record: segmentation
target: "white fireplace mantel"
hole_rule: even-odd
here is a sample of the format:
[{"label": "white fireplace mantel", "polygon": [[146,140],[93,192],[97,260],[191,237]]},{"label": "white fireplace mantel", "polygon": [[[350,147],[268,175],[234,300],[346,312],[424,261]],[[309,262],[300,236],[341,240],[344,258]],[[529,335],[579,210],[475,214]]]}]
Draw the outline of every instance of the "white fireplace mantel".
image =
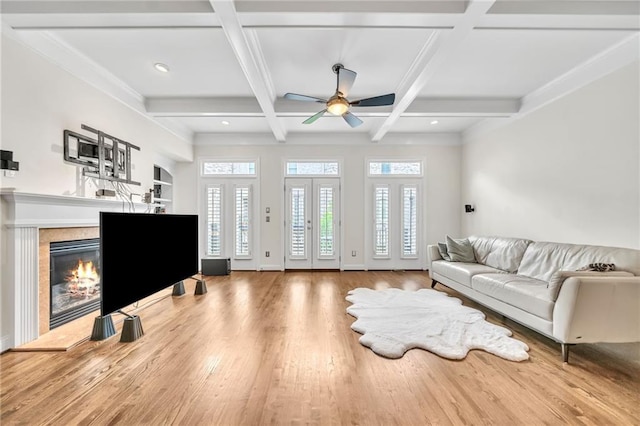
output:
[{"label": "white fireplace mantel", "polygon": [[9,205],[5,219],[5,227],[27,227],[50,228],[86,226],[99,226],[99,212],[103,211],[114,212],[132,212],[141,213],[149,210],[149,205],[141,203],[130,203],[124,200],[87,198],[71,196],[41,194],[18,192],[11,190],[0,190],[0,195]]},{"label": "white fireplace mantel", "polygon": [[39,228],[90,227],[99,225],[100,212],[145,213],[154,206],[141,203],[130,203],[126,201],[109,199],[94,199],[70,196],[35,194],[2,189],[0,195],[2,202],[2,225],[3,243],[1,281],[2,318],[8,323],[3,324],[0,339],[0,350],[4,350],[24,344],[39,337],[39,307],[38,282],[39,260]]}]

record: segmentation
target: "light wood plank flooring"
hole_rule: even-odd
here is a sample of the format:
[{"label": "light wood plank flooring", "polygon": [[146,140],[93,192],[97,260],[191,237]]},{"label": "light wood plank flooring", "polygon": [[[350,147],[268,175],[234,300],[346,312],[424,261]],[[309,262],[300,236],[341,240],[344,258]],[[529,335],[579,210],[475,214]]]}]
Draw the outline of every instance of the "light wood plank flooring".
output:
[{"label": "light wood plank flooring", "polygon": [[[46,353],[5,352],[1,357],[1,424],[104,425],[165,425],[357,424],[366,425],[486,424],[606,424],[625,425],[640,424],[639,367],[589,345],[573,347],[570,364],[562,364],[558,344],[484,309],[490,321],[504,325],[531,347],[529,362],[510,362],[481,351],[472,351],[463,361],[446,360],[421,349],[410,350],[401,360],[384,359],[358,343],[359,335],[349,328],[355,319],[347,314],[346,291],[357,287],[418,289],[430,286],[428,274],[419,272],[234,272],[228,277],[208,277],[208,294],[194,297],[192,282],[183,297],[165,299],[139,312],[146,335],[134,343],[119,343],[119,335],[102,342],[84,342],[68,352]],[[479,307],[451,290],[437,288],[461,298],[467,306]]]}]

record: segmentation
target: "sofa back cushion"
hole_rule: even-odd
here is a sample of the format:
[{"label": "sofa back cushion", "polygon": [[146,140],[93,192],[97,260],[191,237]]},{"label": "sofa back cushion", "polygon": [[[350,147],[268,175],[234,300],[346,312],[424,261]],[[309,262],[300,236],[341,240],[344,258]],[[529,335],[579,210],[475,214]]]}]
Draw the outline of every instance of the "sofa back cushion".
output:
[{"label": "sofa back cushion", "polygon": [[469,239],[474,249],[474,252],[477,262],[505,271],[512,273],[517,272],[526,249],[532,240],[514,238],[494,237],[487,237],[471,236]]},{"label": "sofa back cushion", "polygon": [[473,249],[468,239],[454,239],[447,235],[446,238],[447,254],[449,255],[451,262],[459,262],[476,263],[476,261]]},{"label": "sofa back cushion", "polygon": [[640,275],[640,250],[601,246],[566,244],[547,242],[532,242],[525,252],[519,269],[518,274],[536,278],[548,282],[556,271],[562,270],[567,271],[574,271],[593,263],[614,263],[616,271],[626,271],[636,275]]}]

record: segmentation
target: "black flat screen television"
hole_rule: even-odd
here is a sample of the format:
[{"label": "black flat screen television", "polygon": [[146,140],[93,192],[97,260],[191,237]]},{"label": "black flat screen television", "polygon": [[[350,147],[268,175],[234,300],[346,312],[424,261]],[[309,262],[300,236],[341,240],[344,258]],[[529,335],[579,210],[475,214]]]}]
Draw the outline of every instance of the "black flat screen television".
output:
[{"label": "black flat screen television", "polygon": [[153,214],[100,212],[100,250],[101,314],[104,316],[130,305],[152,294],[192,276],[198,272],[198,215]]}]

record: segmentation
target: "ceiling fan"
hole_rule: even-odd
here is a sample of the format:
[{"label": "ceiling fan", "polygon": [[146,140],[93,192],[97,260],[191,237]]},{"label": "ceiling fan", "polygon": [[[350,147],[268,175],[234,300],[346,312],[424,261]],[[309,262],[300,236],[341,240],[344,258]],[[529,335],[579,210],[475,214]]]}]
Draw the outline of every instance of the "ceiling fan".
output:
[{"label": "ceiling fan", "polygon": [[310,96],[292,93],[286,93],[283,98],[293,100],[322,103],[326,103],[326,108],[305,120],[302,124],[311,124],[321,117],[327,112],[337,116],[342,116],[347,123],[353,128],[360,125],[364,122],[349,111],[350,106],[364,107],[393,105],[395,98],[395,93],[394,93],[352,101],[349,101],[346,97],[349,91],[353,85],[357,74],[353,71],[345,68],[340,63],[333,65],[332,70],[337,76],[337,80],[336,93],[327,100]]}]

